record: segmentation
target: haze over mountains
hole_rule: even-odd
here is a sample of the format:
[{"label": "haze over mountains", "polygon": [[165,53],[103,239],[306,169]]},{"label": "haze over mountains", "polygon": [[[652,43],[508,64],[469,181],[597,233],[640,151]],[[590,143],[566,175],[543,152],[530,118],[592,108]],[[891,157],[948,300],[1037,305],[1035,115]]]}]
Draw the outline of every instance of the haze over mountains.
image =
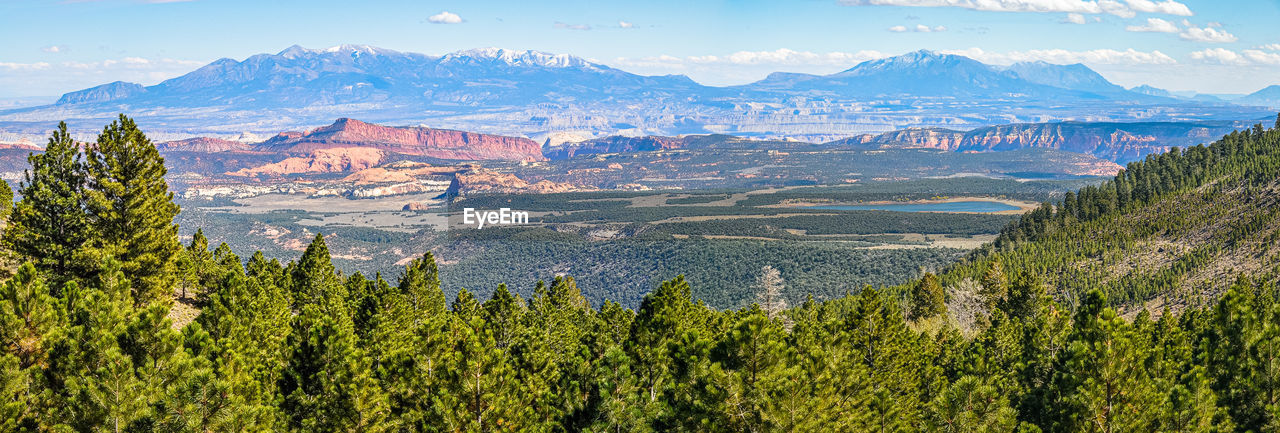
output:
[{"label": "haze over mountains", "polygon": [[1259,107],[1177,99],[1142,89],[1124,90],[1085,66],[1024,63],[1000,68],[961,56],[922,51],[866,62],[832,75],[775,73],[756,83],[727,87],[704,86],[682,75],[640,76],[570,55],[488,48],[435,56],[356,45],[346,45],[320,50],[294,46],[275,54],[259,54],[243,60],[221,59],[187,74],[152,86],[116,82],[65,94],[53,105],[0,111],[0,130],[8,137],[38,138],[46,134],[49,122],[66,119],[71,125],[98,124],[120,112],[134,113],[158,138],[177,139],[200,135],[229,137],[245,132],[268,134],[329,124],[334,118],[349,117],[385,124],[406,124],[529,137],[538,140],[568,130],[588,137],[722,133],[752,137],[825,141],[910,127],[973,128],[997,124],[1060,121],[1154,121],[1259,120],[1271,115],[1265,105],[1280,105],[1280,99],[1264,92],[1239,100]]}]

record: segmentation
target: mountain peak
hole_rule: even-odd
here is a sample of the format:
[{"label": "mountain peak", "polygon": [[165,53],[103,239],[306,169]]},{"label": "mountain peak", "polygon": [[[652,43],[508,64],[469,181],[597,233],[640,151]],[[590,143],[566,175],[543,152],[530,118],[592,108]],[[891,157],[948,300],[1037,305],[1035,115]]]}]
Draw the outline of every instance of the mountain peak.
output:
[{"label": "mountain peak", "polygon": [[67,93],[61,96],[55,104],[71,104],[80,103],[103,102],[127,98],[145,93],[146,89],[142,85],[135,83],[120,81],[113,82],[78,91]]},{"label": "mountain peak", "polygon": [[376,47],[368,45],[356,44],[344,44],[327,48],[321,51],[328,53],[354,53],[374,55],[383,54],[399,54],[398,51]]},{"label": "mountain peak", "polygon": [[1135,93],[1151,96],[1166,97],[1171,98],[1175,97],[1172,93],[1164,89],[1158,88],[1145,84],[1134,87],[1128,89],[1128,91]]},{"label": "mountain peak", "polygon": [[967,73],[994,71],[992,67],[967,57],[958,55],[941,53],[929,50],[919,50],[901,55],[863,62],[850,69],[835,75],[842,76],[858,76],[885,73],[900,72],[918,73],[923,71],[941,68],[958,70],[962,69],[971,71]]},{"label": "mountain peak", "polygon": [[401,54],[398,51],[361,44],[344,44],[321,49],[310,49],[295,44],[276,54],[278,56],[291,59],[310,55],[331,54],[375,55]]},{"label": "mountain peak", "polygon": [[535,66],[549,68],[570,68],[593,67],[596,66],[582,58],[566,54],[554,54],[538,51],[528,50],[524,51],[510,50],[492,47],[487,47],[453,52],[442,57],[442,63],[479,61],[501,63],[514,66]]},{"label": "mountain peak", "polygon": [[1017,62],[1003,69],[1022,79],[1033,83],[1067,89],[1096,93],[1124,93],[1125,89],[1112,83],[1092,69],[1080,63],[1068,64],[1056,64],[1043,61],[1035,61],[1031,62]]}]

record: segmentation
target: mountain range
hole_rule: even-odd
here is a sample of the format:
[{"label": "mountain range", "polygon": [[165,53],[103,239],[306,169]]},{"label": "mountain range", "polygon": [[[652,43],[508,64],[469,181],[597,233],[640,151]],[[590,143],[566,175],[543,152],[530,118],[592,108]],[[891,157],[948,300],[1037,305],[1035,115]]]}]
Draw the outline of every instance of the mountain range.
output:
[{"label": "mountain range", "polygon": [[569,159],[586,155],[612,154],[693,149],[699,150],[818,149],[870,150],[885,149],[928,149],[951,152],[997,152],[1027,149],[1053,149],[1085,154],[1121,164],[1141,159],[1150,154],[1161,153],[1175,146],[1184,148],[1206,143],[1214,138],[1250,126],[1242,122],[1136,122],[1132,123],[1072,122],[997,125],[964,131],[941,128],[912,128],[877,134],[865,134],[824,143],[755,140],[725,135],[643,136],[611,136],[553,145],[549,141],[541,146],[527,138],[420,127],[385,126],[342,117],[329,125],[305,131],[285,131],[265,140],[251,143],[207,137],[160,142],[157,147],[164,153],[178,152],[203,154],[234,153],[252,153],[282,157],[313,155],[322,151],[332,154],[354,149],[377,152],[381,155],[399,155],[458,161],[519,161],[528,162]]},{"label": "mountain range", "polygon": [[939,128],[914,128],[878,134],[866,134],[826,143],[836,147],[892,148],[923,148],[962,152],[982,152],[1015,150],[1027,148],[1049,148],[1087,154],[1121,164],[1142,159],[1150,154],[1161,153],[1172,147],[1188,147],[1207,143],[1232,131],[1247,127],[1245,122],[1141,122],[1123,123],[1101,122],[1057,122],[1051,123],[997,125],[962,131]]},{"label": "mountain range", "polygon": [[[55,104],[0,111],[0,130],[10,136],[42,136],[47,122],[67,120],[72,124],[98,124],[119,112],[132,113],[157,136],[176,139],[202,135],[228,136],[315,127],[337,117],[355,117],[379,123],[413,124],[541,139],[551,134],[575,131],[591,135],[667,135],[721,133],[760,138],[787,138],[822,141],[910,127],[974,128],[996,124],[1059,121],[1160,121],[1259,120],[1271,114],[1267,108],[1178,99],[1142,89],[1131,91],[1115,85],[1084,65],[1057,65],[1040,62],[994,67],[963,56],[924,51],[864,62],[830,76],[777,72],[755,83],[726,87],[704,86],[682,75],[642,76],[569,55],[487,48],[435,56],[356,45],[344,45],[320,50],[294,46],[274,54],[259,54],[240,61],[223,58],[179,77],[150,86],[119,81],[64,94]],[[1265,94],[1240,99],[1247,104],[1280,105],[1280,101]]]}]

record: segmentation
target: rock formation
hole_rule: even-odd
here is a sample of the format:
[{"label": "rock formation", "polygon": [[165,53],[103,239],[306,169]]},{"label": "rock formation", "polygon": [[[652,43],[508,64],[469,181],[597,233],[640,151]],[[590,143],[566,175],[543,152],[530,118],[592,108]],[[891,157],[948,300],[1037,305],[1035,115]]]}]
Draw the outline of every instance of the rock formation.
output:
[{"label": "rock formation", "polygon": [[928,148],[951,151],[975,151],[979,152],[1015,150],[1025,148],[1050,148],[1087,154],[1119,163],[1124,163],[1140,159],[1148,154],[1163,152],[1174,146],[1186,147],[1209,142],[1234,129],[1234,125],[1222,123],[1160,122],[1138,123],[1096,123],[1063,122],[1001,125],[962,131],[937,128],[914,128],[878,134],[866,134],[827,143],[831,146],[849,146],[871,148]]},{"label": "rock formation", "polygon": [[580,154],[596,154],[667,150],[683,148],[689,143],[684,138],[678,137],[654,136],[635,137],[613,136],[600,138],[573,143],[565,143],[557,147],[549,149],[546,156],[551,159],[567,159]]},{"label": "rock formation", "polygon": [[207,137],[198,137],[188,139],[164,142],[157,144],[157,148],[162,152],[203,152],[207,153],[220,152],[247,151],[251,151],[255,148],[252,144],[222,139]]},{"label": "rock formation", "polygon": [[257,145],[257,149],[296,154],[308,154],[322,149],[343,148],[359,148],[374,149],[384,152],[452,160],[497,160],[538,161],[545,160],[537,143],[529,139],[423,127],[390,127],[372,124],[342,117],[333,124],[302,133],[293,132],[280,134]]},{"label": "rock formation", "polygon": [[315,150],[310,156],[293,157],[287,158],[282,161],[251,168],[247,168],[228,173],[233,176],[279,176],[303,173],[329,173],[357,171],[373,167],[383,160],[386,153],[378,149],[351,147],[346,148],[332,148]]}]

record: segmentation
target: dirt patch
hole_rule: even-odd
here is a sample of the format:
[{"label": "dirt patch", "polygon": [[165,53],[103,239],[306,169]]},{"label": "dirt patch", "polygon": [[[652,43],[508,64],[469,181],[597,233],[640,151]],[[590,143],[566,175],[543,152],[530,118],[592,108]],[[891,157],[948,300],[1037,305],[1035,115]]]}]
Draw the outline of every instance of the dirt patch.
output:
[{"label": "dirt patch", "polygon": [[200,314],[200,310],[193,305],[184,300],[174,300],[167,317],[171,322],[172,329],[181,329],[192,322]]}]

